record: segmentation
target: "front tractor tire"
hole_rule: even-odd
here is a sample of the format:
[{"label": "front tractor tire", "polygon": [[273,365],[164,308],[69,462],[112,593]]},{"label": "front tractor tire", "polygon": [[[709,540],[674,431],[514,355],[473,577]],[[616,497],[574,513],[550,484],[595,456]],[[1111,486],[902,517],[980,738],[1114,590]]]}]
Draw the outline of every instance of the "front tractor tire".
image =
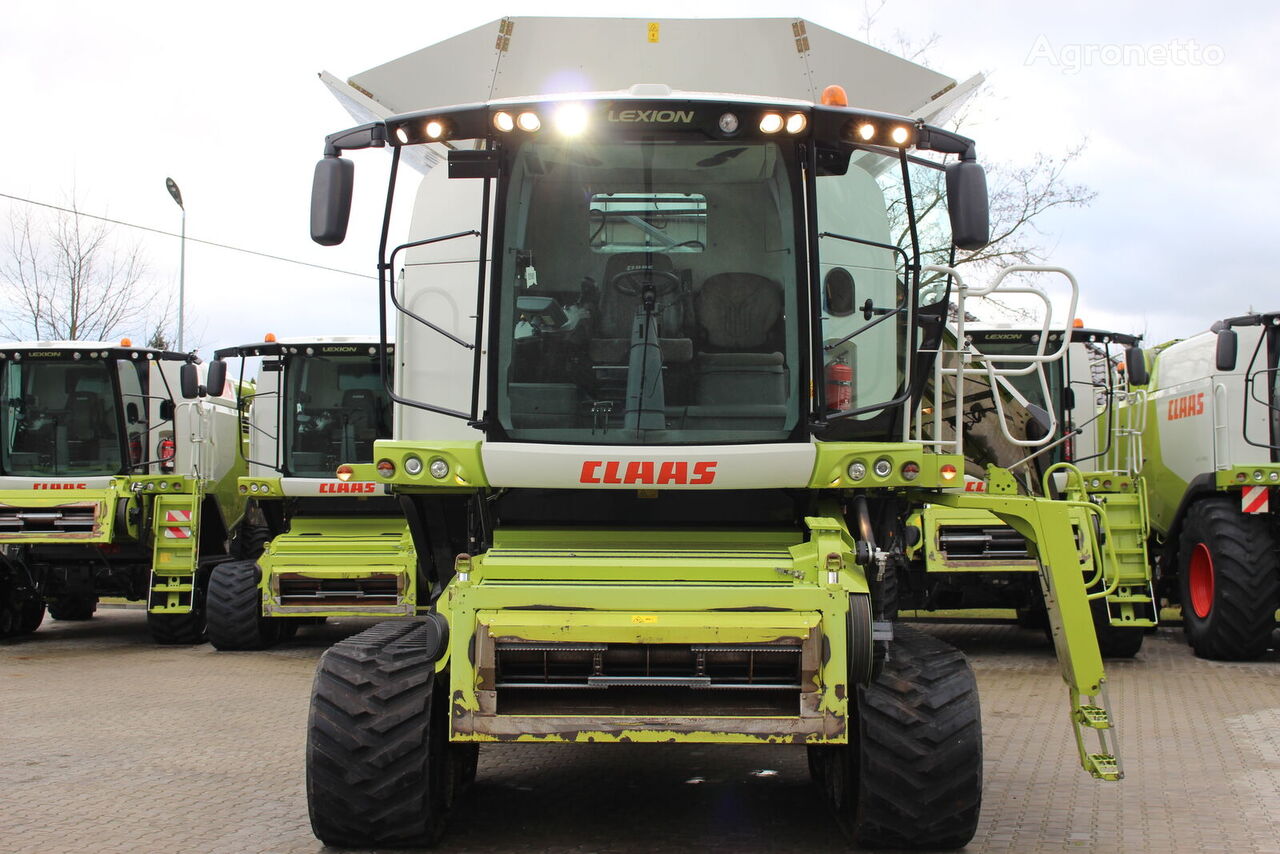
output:
[{"label": "front tractor tire", "polygon": [[1275,613],[1280,603],[1280,559],[1270,517],[1241,514],[1238,499],[1223,496],[1204,499],[1193,505],[1187,513],[1179,542],[1178,565],[1184,632],[1197,657],[1220,660],[1246,660],[1260,657],[1268,648],[1276,626]]},{"label": "front tractor tire", "polygon": [[920,631],[898,624],[883,670],[869,686],[857,690],[856,711],[852,709],[848,746],[810,747],[810,766],[815,780],[823,789],[843,829],[858,847],[902,849],[954,849],[964,847],[976,833],[982,794],[982,749],[980,716],[976,680],[962,652]]},{"label": "front tractor tire", "polygon": [[439,680],[434,667],[445,639],[440,620],[383,622],[330,648],[321,658],[313,685],[306,756],[307,798],[313,833],[326,845],[356,848],[433,846],[441,837],[455,792],[474,772],[466,765],[474,752],[450,747],[447,682]]},{"label": "front tractor tire", "polygon": [[282,639],[281,619],[262,616],[262,598],[260,589],[261,571],[255,560],[223,562],[214,568],[210,578],[206,601],[208,641],[217,649],[224,651],[266,649]]}]

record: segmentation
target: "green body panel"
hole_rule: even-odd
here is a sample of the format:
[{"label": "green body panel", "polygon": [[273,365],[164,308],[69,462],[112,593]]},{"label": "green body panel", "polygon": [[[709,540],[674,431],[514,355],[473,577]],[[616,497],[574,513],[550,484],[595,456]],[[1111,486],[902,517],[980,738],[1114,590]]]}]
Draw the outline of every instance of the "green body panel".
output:
[{"label": "green body panel", "polygon": [[65,507],[93,506],[93,529],[87,532],[51,533],[16,533],[0,530],[0,545],[10,544],[14,545],[45,543],[111,543],[121,536],[137,538],[136,527],[122,531],[117,530],[117,503],[123,499],[136,507],[139,499],[129,491],[129,478],[118,477],[112,479],[107,487],[99,489],[49,490],[0,490],[0,508],[14,508],[20,511],[33,511],[52,510]]},{"label": "green body panel", "polygon": [[[493,549],[462,561],[438,606],[451,624],[449,663],[454,741],[625,741],[843,743],[847,741],[847,619],[850,595],[868,592],[864,571],[854,562],[854,543],[840,518],[809,516],[807,538],[790,531],[761,531],[497,530]],[[505,715],[498,709],[485,654],[496,642],[575,644],[767,644],[785,642],[804,645],[803,658],[814,674],[795,715],[763,716],[651,714]]]},{"label": "green body panel", "polygon": [[[260,559],[263,614],[274,617],[411,616],[417,611],[417,559],[403,517],[349,516],[345,517],[294,517],[289,531],[272,539]],[[293,601],[281,602],[281,583],[285,578],[310,579],[330,585],[325,596],[309,604]],[[367,595],[359,581],[375,577],[394,582],[394,601],[359,601]]]}]

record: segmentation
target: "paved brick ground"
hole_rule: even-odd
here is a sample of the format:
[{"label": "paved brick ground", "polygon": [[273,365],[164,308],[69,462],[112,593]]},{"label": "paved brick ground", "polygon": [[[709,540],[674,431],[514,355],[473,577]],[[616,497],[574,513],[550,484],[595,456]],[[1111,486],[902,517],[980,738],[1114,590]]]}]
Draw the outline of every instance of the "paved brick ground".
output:
[{"label": "paved brick ground", "polygon": [[[209,647],[161,648],[150,645],[141,612],[103,609],[91,623],[48,623],[29,639],[0,643],[0,849],[7,852],[317,852],[323,849],[310,833],[303,790],[304,727],[313,666],[325,646],[368,624],[350,621],[305,631],[286,646],[264,653],[216,653]],[[986,750],[986,786],[982,823],[969,851],[1280,852],[1280,653],[1258,663],[1233,665],[1196,661],[1174,628],[1149,638],[1137,661],[1110,664],[1111,696],[1118,712],[1127,779],[1119,784],[1096,783],[1075,767],[1065,693],[1046,645],[1037,634],[1007,627],[969,626],[932,628],[970,653],[981,684]],[[594,745],[484,749],[476,788],[456,813],[443,851],[846,851],[809,780],[802,749]]]}]

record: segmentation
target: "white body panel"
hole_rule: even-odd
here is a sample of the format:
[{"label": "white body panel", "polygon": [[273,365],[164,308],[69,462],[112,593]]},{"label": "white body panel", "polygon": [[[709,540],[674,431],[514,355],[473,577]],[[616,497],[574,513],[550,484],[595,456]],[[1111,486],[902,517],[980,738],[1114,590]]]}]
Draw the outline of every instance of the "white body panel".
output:
[{"label": "white body panel", "polygon": [[687,91],[736,93],[817,101],[825,85],[840,84],[846,88],[851,106],[894,113],[914,113],[956,84],[951,78],[809,22],[792,19],[704,19],[536,18],[517,17],[495,21],[351,77],[355,89],[394,113],[504,98],[626,89],[637,83],[659,83]]},{"label": "white body panel", "polygon": [[338,495],[361,496],[385,495],[385,484],[362,481],[349,481],[345,482],[334,479],[302,478],[298,477],[284,477],[280,479],[280,488],[284,495],[305,497]]},{"label": "white body panel", "polygon": [[[468,343],[474,342],[480,240],[472,236],[410,249],[396,293],[405,307]],[[395,322],[397,343],[395,385],[399,396],[465,412],[470,412],[474,353],[389,306],[389,322]],[[410,241],[480,228],[482,181],[448,179],[445,170],[434,170],[423,179],[419,188],[411,228]],[[468,441],[478,439],[481,435],[464,420],[408,406],[395,405],[393,435],[398,438]],[[484,387],[482,382],[479,412],[485,412]]]},{"label": "white body panel", "polygon": [[1220,373],[1215,367],[1216,334],[1205,332],[1170,346],[1158,354],[1154,381],[1149,393],[1152,409],[1151,416],[1156,422],[1163,464],[1184,480],[1212,471],[1239,466],[1271,463],[1271,454],[1267,448],[1248,444],[1245,437],[1264,443],[1268,441],[1267,406],[1254,400],[1249,407],[1248,422],[1244,422],[1245,374],[1249,360],[1263,332],[1262,326],[1237,328],[1239,354],[1235,371]]},{"label": "white body panel", "polygon": [[808,485],[816,458],[816,448],[810,444],[782,444],[723,446],[588,446],[485,443],[481,453],[487,481],[495,487],[590,488],[637,489],[660,487],[664,489],[732,489],[799,488]]}]

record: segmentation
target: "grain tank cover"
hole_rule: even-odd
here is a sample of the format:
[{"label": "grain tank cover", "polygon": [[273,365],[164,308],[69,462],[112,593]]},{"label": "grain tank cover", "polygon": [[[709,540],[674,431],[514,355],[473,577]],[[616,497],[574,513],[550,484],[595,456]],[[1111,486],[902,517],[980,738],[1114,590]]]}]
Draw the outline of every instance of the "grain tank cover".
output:
[{"label": "grain tank cover", "polygon": [[[387,115],[456,104],[476,103],[506,98],[624,90],[638,83],[661,83],[675,90],[726,93],[818,101],[825,86],[835,83],[847,89],[850,106],[940,121],[930,104],[957,86],[954,79],[807,21],[796,19],[648,19],[513,17],[495,21],[355,75],[348,81],[353,92],[328,74],[322,77],[348,109],[356,105]],[[960,88],[967,91],[981,79],[977,77]]]}]

